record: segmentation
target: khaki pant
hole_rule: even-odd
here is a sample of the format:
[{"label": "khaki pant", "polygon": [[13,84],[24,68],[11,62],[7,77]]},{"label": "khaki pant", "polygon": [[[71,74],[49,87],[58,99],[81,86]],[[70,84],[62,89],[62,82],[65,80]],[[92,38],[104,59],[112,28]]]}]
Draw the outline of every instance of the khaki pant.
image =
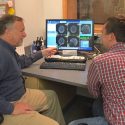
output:
[{"label": "khaki pant", "polygon": [[[27,114],[13,115],[4,115],[4,122],[0,125],[65,125],[65,122],[62,113],[61,108],[59,103],[58,98],[55,92],[50,90],[43,90],[27,89],[26,93],[23,95],[21,99],[13,103],[20,102],[28,103],[34,110],[31,114]],[[39,112],[41,113],[38,113]]]}]

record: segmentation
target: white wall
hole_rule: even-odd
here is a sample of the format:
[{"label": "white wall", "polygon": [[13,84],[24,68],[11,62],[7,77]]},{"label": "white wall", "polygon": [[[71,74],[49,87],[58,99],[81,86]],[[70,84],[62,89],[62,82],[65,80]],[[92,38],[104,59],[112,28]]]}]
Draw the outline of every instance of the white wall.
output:
[{"label": "white wall", "polygon": [[42,4],[43,2],[43,11],[42,26],[42,30],[44,37],[45,35],[45,20],[48,19],[55,19],[53,18],[58,19],[62,18],[62,0],[43,0]]},{"label": "white wall", "polygon": [[62,0],[15,0],[15,5],[16,15],[23,17],[25,25],[27,36],[24,40],[24,46],[26,46],[32,44],[32,41],[36,39],[37,36],[45,35],[45,19],[50,18],[62,18]]}]

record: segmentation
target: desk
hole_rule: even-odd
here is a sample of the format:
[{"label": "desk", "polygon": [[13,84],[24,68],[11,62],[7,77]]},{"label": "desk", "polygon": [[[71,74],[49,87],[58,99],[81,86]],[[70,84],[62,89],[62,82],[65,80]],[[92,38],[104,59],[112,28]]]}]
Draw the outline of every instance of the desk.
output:
[{"label": "desk", "polygon": [[77,87],[83,88],[85,89],[84,91],[88,90],[87,89],[87,83],[86,85],[87,80],[88,66],[89,68],[90,61],[87,61],[86,68],[86,70],[85,71],[69,70],[50,69],[39,69],[40,65],[44,59],[41,59],[39,60],[31,65],[31,66],[22,70],[23,75],[37,78],[36,80],[32,79],[29,80],[29,87],[31,83],[31,82],[35,83],[39,82],[37,86],[39,87],[34,87],[34,83],[32,88],[45,89],[50,89],[54,90],[58,94],[60,102],[62,107],[65,107],[74,97],[76,95]]},{"label": "desk", "polygon": [[22,70],[23,75],[37,77],[37,78],[49,80],[58,82],[63,83],[70,85],[74,85],[73,86],[86,88],[87,87],[86,82],[87,82],[87,78],[88,68],[90,64],[90,61],[87,61],[86,68],[86,70],[84,71],[71,70],[67,70],[51,69],[40,69],[39,67],[41,63],[44,60],[42,59],[39,60],[31,65],[31,66]]}]

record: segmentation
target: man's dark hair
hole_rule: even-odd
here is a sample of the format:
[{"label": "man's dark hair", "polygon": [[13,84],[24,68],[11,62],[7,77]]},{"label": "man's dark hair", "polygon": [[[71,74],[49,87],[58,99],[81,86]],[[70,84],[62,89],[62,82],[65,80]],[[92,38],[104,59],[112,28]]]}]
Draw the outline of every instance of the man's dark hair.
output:
[{"label": "man's dark hair", "polygon": [[22,21],[24,20],[20,17],[14,15],[10,15],[7,14],[3,15],[0,19],[0,35],[4,34],[5,30],[16,21]]},{"label": "man's dark hair", "polygon": [[109,34],[110,33],[114,33],[114,34],[116,38],[117,42],[125,42],[125,17],[121,16],[123,17],[112,17],[108,18],[105,24],[106,24],[105,29],[106,29],[106,33]]}]

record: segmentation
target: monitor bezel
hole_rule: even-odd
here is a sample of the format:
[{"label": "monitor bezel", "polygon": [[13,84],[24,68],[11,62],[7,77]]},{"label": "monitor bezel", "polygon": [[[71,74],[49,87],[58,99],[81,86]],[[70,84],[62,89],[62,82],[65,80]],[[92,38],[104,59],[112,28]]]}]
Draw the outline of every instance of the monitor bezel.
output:
[{"label": "monitor bezel", "polygon": [[[48,23],[47,22],[50,21],[69,21],[67,20],[72,21],[92,21],[92,25],[93,23],[92,28],[92,38],[93,42],[91,43],[92,47],[92,49],[91,50],[79,49],[69,49],[69,48],[63,50],[71,50],[82,51],[87,51],[87,52],[91,51],[89,52],[94,51],[94,20],[90,19],[46,19],[46,21],[45,33],[46,37],[45,42],[45,47],[48,48],[47,43],[47,25]],[[62,51],[63,49],[56,48],[60,51]]]}]

